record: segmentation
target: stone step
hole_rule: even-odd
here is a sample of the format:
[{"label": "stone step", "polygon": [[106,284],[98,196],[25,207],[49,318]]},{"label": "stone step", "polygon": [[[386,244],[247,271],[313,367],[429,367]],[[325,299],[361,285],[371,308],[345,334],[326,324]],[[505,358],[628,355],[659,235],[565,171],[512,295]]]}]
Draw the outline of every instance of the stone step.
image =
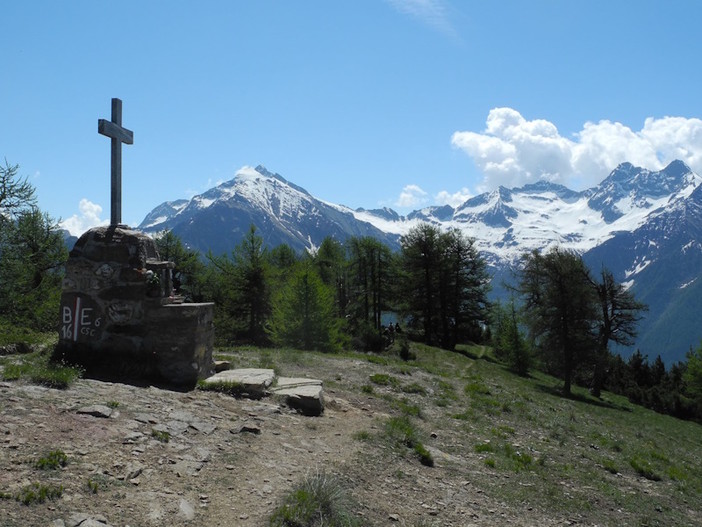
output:
[{"label": "stone step", "polygon": [[304,378],[276,377],[274,370],[270,369],[244,368],[240,369],[224,370],[199,382],[207,387],[214,388],[236,395],[259,399],[265,396],[272,395],[281,400],[288,406],[297,410],[306,415],[318,416],[322,414],[324,409],[323,388],[323,381],[314,379]]},{"label": "stone step", "polygon": [[240,369],[224,370],[199,382],[207,388],[214,388],[229,392],[236,395],[246,396],[257,399],[264,397],[268,394],[268,389],[274,382],[276,377],[273,369],[246,368]]},{"label": "stone step", "polygon": [[282,398],[289,407],[294,408],[306,415],[320,415],[324,411],[323,388],[323,384],[321,380],[305,378],[294,378],[280,377],[271,389],[272,394],[277,397]]}]

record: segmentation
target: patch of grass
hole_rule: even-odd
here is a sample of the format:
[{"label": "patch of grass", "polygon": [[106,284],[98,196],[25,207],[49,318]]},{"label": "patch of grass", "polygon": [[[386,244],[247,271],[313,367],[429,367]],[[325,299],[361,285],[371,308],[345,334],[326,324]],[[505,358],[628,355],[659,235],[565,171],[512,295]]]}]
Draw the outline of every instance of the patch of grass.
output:
[{"label": "patch of grass", "polygon": [[57,486],[41,484],[34,482],[22,488],[14,498],[26,506],[43,503],[47,500],[53,500],[61,497],[64,489],[62,485]]},{"label": "patch of grass", "polygon": [[365,442],[370,441],[371,437],[371,433],[365,430],[361,430],[361,431],[356,432],[352,435],[353,439],[358,441]]},{"label": "patch of grass", "polygon": [[74,382],[84,374],[81,368],[64,364],[64,363],[52,361],[49,351],[38,351],[22,355],[20,359],[6,364],[2,372],[2,376],[4,380],[13,380],[26,379],[33,383],[43,385],[51,388],[62,389],[66,389]]},{"label": "patch of grass", "polygon": [[403,400],[396,401],[394,405],[401,413],[406,416],[410,416],[418,418],[422,418],[422,412],[420,406],[416,405],[405,399],[401,399]]},{"label": "patch of grass", "polygon": [[495,451],[495,446],[488,442],[483,442],[485,443],[480,443],[475,445],[474,449],[476,453],[494,453]]},{"label": "patch of grass", "polygon": [[516,432],[514,428],[510,426],[506,425],[499,425],[499,426],[491,428],[491,433],[497,437],[501,439],[505,439],[509,436],[513,436]]},{"label": "patch of grass", "polygon": [[413,447],[413,449],[419,460],[422,465],[430,467],[434,467],[434,461],[432,455],[422,443],[416,442]]},{"label": "patch of grass", "polygon": [[428,466],[434,466],[434,461],[430,453],[418,438],[418,432],[407,415],[389,418],[386,423],[385,430],[386,437],[396,445],[401,445],[413,450],[413,451],[423,465]]},{"label": "patch of grass", "polygon": [[240,397],[246,395],[252,396],[254,398],[260,398],[263,394],[249,394],[245,384],[234,381],[228,381],[208,382],[205,380],[198,380],[197,385],[198,389],[205,391],[213,391],[227,394],[236,397]]},{"label": "patch of grass", "polygon": [[458,399],[454,385],[451,383],[440,379],[437,384],[437,392],[440,399],[444,399],[450,401],[454,401]]},{"label": "patch of grass", "polygon": [[506,443],[503,448],[505,456],[511,463],[511,468],[517,472],[531,468],[533,461],[532,455],[516,450],[510,443]]},{"label": "patch of grass", "polygon": [[689,477],[688,473],[682,468],[676,465],[671,465],[666,472],[667,476],[673,481],[684,482],[688,481]]},{"label": "patch of grass", "polygon": [[315,527],[319,526],[338,527],[360,527],[363,523],[350,512],[356,506],[348,496],[345,490],[337,478],[324,472],[307,477],[299,484],[293,490],[284,500],[283,504],[274,511],[269,521],[269,527]]},{"label": "patch of grass", "polygon": [[151,436],[158,441],[164,443],[168,443],[170,440],[170,434],[169,432],[160,430],[152,429]]},{"label": "patch of grass", "polygon": [[375,355],[366,355],[366,360],[371,363],[374,364],[385,366],[389,364],[389,360],[387,358]]},{"label": "patch of grass", "polygon": [[491,468],[496,468],[496,462],[494,458],[486,458],[484,462],[485,465]]},{"label": "patch of grass", "polygon": [[365,384],[367,385],[361,385],[361,392],[367,394],[373,394],[374,392],[374,388],[370,385]]},{"label": "patch of grass", "polygon": [[400,389],[402,392],[410,394],[416,394],[424,396],[428,395],[427,394],[427,390],[421,384],[417,383],[409,383],[411,384],[402,385]]},{"label": "patch of grass", "polygon": [[37,346],[44,345],[48,346],[57,339],[57,335],[53,333],[50,334],[38,332],[11,322],[3,318],[0,318],[0,346],[17,345],[18,348],[25,349],[31,348]]},{"label": "patch of grass", "polygon": [[477,395],[491,395],[490,389],[481,380],[477,379],[473,380],[466,385],[464,389],[465,393],[470,396],[473,397]]},{"label": "patch of grass", "polygon": [[646,460],[639,456],[634,456],[629,459],[629,463],[632,468],[636,471],[636,473],[645,478],[652,481],[659,481],[663,478],[656,472],[650,463]]},{"label": "patch of grass", "polygon": [[121,404],[117,401],[108,401],[106,404],[109,408],[114,409],[118,408],[120,405]]},{"label": "patch of grass", "polygon": [[398,383],[397,379],[387,374],[376,374],[370,375],[370,380],[371,382],[380,386],[384,386],[397,385]]},{"label": "patch of grass", "polygon": [[34,467],[41,470],[55,470],[66,466],[68,461],[66,454],[60,450],[54,450],[36,460]]},{"label": "patch of grass", "polygon": [[613,460],[609,459],[605,459],[601,462],[606,471],[612,474],[616,474],[619,472],[617,466]]}]

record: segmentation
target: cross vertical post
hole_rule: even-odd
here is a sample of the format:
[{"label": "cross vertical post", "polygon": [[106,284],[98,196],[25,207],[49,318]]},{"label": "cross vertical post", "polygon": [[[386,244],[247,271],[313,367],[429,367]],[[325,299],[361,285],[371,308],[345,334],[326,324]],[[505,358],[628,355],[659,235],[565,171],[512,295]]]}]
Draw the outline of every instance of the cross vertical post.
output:
[{"label": "cross vertical post", "polygon": [[111,138],[111,226],[116,226],[121,224],[121,144],[133,144],[133,132],[127,129],[122,127],[122,101],[117,98],[112,98],[111,105],[111,120],[98,119],[98,133]]}]

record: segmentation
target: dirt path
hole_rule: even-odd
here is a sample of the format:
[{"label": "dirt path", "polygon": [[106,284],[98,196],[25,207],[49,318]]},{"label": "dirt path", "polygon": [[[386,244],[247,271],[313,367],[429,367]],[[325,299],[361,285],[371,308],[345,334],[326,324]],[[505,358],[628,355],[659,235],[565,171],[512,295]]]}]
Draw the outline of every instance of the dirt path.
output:
[{"label": "dirt path", "polygon": [[[487,497],[472,481],[472,473],[479,462],[446,454],[462,441],[459,431],[443,430],[433,435],[429,447],[435,460],[434,468],[424,467],[413,456],[396,451],[382,442],[358,439],[378,435],[393,410],[381,396],[368,397],[358,389],[378,367],[362,361],[347,361],[342,383],[338,372],[323,369],[312,372],[325,380],[326,409],[321,417],[304,417],[268,399],[253,401],[211,392],[196,391],[184,393],[83,379],[64,392],[18,382],[0,382],[0,491],[11,494],[34,482],[65,487],[61,499],[28,506],[11,499],[0,499],[1,524],[8,527],[98,525],[85,519],[115,526],[263,526],[279,503],[303,477],[319,471],[335,474],[345,483],[367,525],[441,526],[558,524],[535,511],[514,511]],[[66,467],[53,471],[41,471],[32,465],[51,450],[61,450],[69,457]]]}]

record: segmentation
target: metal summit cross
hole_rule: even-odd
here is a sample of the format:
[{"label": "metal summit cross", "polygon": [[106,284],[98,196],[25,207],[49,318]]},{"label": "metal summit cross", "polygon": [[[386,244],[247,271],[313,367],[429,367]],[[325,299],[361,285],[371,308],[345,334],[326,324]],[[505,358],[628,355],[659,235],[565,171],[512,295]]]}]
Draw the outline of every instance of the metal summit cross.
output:
[{"label": "metal summit cross", "polygon": [[98,119],[98,133],[111,138],[111,226],[116,226],[121,224],[121,149],[122,143],[127,144],[133,144],[133,132],[127,129],[122,127],[122,101],[117,98],[112,98],[111,113],[111,122],[104,119]]}]

